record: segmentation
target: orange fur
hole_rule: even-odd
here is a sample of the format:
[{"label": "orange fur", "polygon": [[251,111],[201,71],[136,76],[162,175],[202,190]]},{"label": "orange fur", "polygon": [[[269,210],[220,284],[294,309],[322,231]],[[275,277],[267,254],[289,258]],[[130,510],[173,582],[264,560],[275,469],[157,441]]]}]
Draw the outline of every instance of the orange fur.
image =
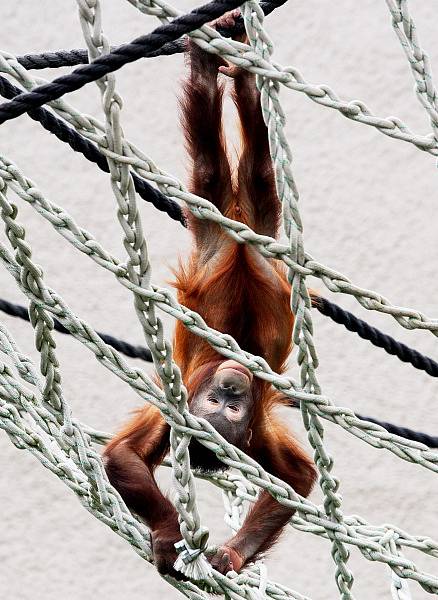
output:
[{"label": "orange fur", "polygon": [[[188,223],[194,239],[191,255],[185,264],[181,263],[174,274],[179,303],[200,314],[209,327],[233,337],[243,350],[263,357],[274,371],[283,373],[291,348],[293,317],[290,308],[290,287],[282,264],[262,256],[253,247],[238,244],[211,221],[197,219],[188,212]],[[233,187],[221,122],[223,88],[217,83],[217,70],[222,60],[190,44],[191,74],[184,90],[182,123],[192,164],[191,191],[211,201],[227,216],[247,224],[259,233],[276,237],[280,210],[277,196],[266,131],[259,105],[259,98],[252,75],[242,73],[235,75],[233,96],[241,121],[243,148],[237,171],[237,180]],[[153,531],[154,553],[160,572],[176,574],[172,568],[175,555],[174,542],[180,538],[177,512],[159,490],[153,475],[156,465],[160,463],[169,447],[169,428],[156,408],[146,405],[108,444],[105,453],[108,476],[130,507],[144,519]],[[312,462],[275,414],[274,408],[285,401],[282,395],[260,378],[254,377],[251,387],[252,410],[246,451],[270,473],[285,480],[299,493],[305,496],[309,493],[316,476]],[[238,533],[221,548],[212,560],[213,565],[224,572],[232,566],[239,568],[271,547],[293,512],[279,504],[266,492],[262,492]],[[201,385],[206,385],[225,358],[208,343],[177,322],[173,344],[174,358],[181,370],[183,380],[188,390],[189,404]],[[190,451],[209,452],[200,444]]]}]

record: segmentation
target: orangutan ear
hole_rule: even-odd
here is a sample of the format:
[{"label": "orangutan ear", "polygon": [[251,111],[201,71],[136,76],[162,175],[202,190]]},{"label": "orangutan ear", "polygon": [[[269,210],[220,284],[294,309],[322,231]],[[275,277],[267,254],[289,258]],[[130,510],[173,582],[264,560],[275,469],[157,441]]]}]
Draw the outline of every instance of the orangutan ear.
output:
[{"label": "orangutan ear", "polygon": [[248,429],[247,445],[249,446],[252,439],[252,435],[253,435],[252,429]]}]

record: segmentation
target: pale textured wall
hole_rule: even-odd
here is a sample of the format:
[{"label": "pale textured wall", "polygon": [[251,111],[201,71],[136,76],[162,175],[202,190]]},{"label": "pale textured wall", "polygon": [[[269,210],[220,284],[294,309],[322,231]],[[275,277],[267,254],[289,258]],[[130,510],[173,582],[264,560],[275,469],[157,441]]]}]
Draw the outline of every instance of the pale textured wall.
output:
[{"label": "pale textured wall", "polygon": [[[393,140],[315,104],[303,95],[283,89],[281,94],[288,120],[287,131],[294,154],[294,169],[300,192],[307,250],[317,258],[350,276],[357,284],[377,290],[396,303],[437,316],[437,173],[434,158],[411,145]],[[74,495],[28,453],[16,451],[5,434],[0,434],[0,499],[2,510],[0,541],[0,595],[11,600],[93,600],[112,597],[126,600],[171,598],[179,596],[125,542],[82,509]],[[415,132],[429,133],[428,119],[413,95],[411,73],[393,32],[384,1],[292,1],[267,20],[276,48],[275,58],[284,65],[295,64],[309,81],[330,84],[343,99],[363,99],[378,116],[397,115]],[[363,413],[438,434],[436,382],[395,360],[315,313],[315,337],[321,358],[320,377],[324,390],[334,401]],[[367,445],[338,428],[327,424],[326,445],[336,458],[334,473],[340,478],[345,514],[359,513],[372,523],[392,522],[413,533],[438,537],[437,512],[438,479],[434,474]],[[108,178],[25,116],[0,127],[1,150],[31,177],[51,200],[63,206],[114,254],[124,256]],[[75,250],[22,201],[18,203],[36,261],[43,266],[48,284],[60,292],[75,311],[99,330],[142,344],[142,335],[132,307],[130,295],[107,273]],[[118,73],[118,89],[125,99],[123,121],[126,134],[166,170],[183,178],[185,164],[176,100],[184,70],[181,55],[130,64]],[[73,339],[57,335],[65,392],[77,416],[98,429],[114,430],[139,402],[134,394],[97,364],[92,355]],[[74,2],[23,0],[19,3],[2,3],[1,48],[19,54],[83,46]],[[268,560],[270,576],[316,600],[337,598],[328,541],[290,530]],[[154,281],[162,285],[170,276],[170,266],[188,250],[189,238],[186,230],[140,201],[154,272]],[[113,43],[122,43],[155,27],[156,21],[141,16],[126,1],[105,0],[104,27]],[[369,563],[353,548],[351,559],[357,599],[390,598],[388,572],[382,565]],[[430,333],[405,331],[388,317],[367,313],[351,299],[336,295],[335,300],[394,336],[437,358],[436,340]],[[438,25],[434,0],[411,1],[422,43],[434,61],[438,60]],[[202,485],[200,494],[203,513],[215,539],[225,536],[220,497],[210,486]],[[101,118],[97,87],[90,85],[68,98],[79,108]],[[24,351],[36,358],[30,325],[1,315]],[[0,297],[19,302],[23,301],[8,273],[0,271]],[[418,555],[419,565],[438,574],[437,563]],[[297,412],[289,415],[300,438],[305,441]],[[412,582],[412,594],[417,600],[428,595]],[[311,498],[319,504],[322,494],[316,489]],[[179,8],[188,9],[195,3],[185,0]],[[169,335],[173,324],[165,317]],[[317,279],[310,284],[323,291]],[[55,71],[43,74],[52,80]]]}]

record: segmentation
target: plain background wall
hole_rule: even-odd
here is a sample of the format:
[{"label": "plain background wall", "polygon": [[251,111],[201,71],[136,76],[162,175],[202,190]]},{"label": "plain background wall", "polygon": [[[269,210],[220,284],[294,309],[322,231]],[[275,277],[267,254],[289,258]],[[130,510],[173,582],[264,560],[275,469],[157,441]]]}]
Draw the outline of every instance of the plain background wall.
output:
[{"label": "plain background wall", "polygon": [[[435,158],[409,144],[389,139],[372,128],[344,119],[340,114],[311,102],[305,95],[282,88],[281,97],[288,118],[287,132],[294,155],[294,173],[300,190],[306,249],[317,259],[343,272],[359,285],[379,291],[398,305],[413,307],[437,318],[438,197]],[[29,454],[15,449],[4,433],[0,433],[0,595],[15,600],[97,600],[111,597],[130,600],[180,597],[123,540],[82,509],[75,496]],[[266,20],[278,63],[297,66],[309,82],[329,84],[342,99],[361,99],[379,116],[397,115],[416,133],[430,133],[428,118],[414,96],[411,72],[392,29],[385,1],[291,1]],[[315,336],[321,363],[319,374],[324,391],[337,403],[380,418],[438,435],[436,381],[378,350],[315,312]],[[340,478],[344,514],[360,514],[373,524],[393,523],[414,534],[438,538],[437,511],[438,476],[360,441],[342,429],[326,423],[326,445],[335,458],[334,474]],[[0,127],[0,151],[17,164],[51,200],[59,204],[116,256],[124,256],[108,177],[24,115]],[[43,267],[47,283],[59,292],[80,316],[98,329],[141,345],[143,340],[128,291],[116,284],[112,276],[74,249],[22,201],[18,200],[21,218],[34,251],[34,259]],[[186,163],[177,113],[177,97],[184,72],[182,55],[135,62],[117,73],[118,89],[124,99],[123,124],[126,135],[164,169],[184,179]],[[105,371],[88,351],[73,339],[56,335],[65,391],[76,416],[98,429],[114,431],[140,402],[133,392]],[[74,2],[24,0],[1,5],[1,48],[16,54],[84,47]],[[316,600],[326,600],[338,597],[328,541],[290,529],[268,559],[270,577]],[[156,284],[164,285],[179,255],[184,256],[190,246],[188,231],[139,200]],[[156,27],[159,21],[143,16],[123,0],[104,0],[104,28],[112,44],[123,43]],[[352,298],[330,295],[318,279],[308,283],[376,326],[437,359],[436,338],[427,332],[405,330],[389,317],[364,311]],[[369,562],[353,547],[350,565],[356,577],[355,595],[364,600],[390,598],[388,570],[381,564]],[[438,59],[438,25],[435,0],[410,2],[422,44],[435,63]],[[216,542],[226,536],[220,494],[205,483],[199,493],[201,510]],[[98,89],[92,84],[67,98],[80,110],[102,118]],[[0,314],[25,353],[37,360],[31,328],[25,323]],[[25,303],[10,276],[0,270],[0,298]],[[422,554],[407,552],[422,568],[438,574],[438,564]],[[296,410],[284,415],[305,445],[307,441]],[[429,596],[413,582],[409,585],[416,600]],[[194,1],[179,1],[182,11],[194,7]],[[234,128],[234,117],[227,105],[229,130]],[[319,488],[312,493],[314,503],[323,501]],[[45,71],[42,76],[52,79],[61,71]],[[174,323],[164,316],[169,337]],[[298,375],[292,354],[290,372]]]}]

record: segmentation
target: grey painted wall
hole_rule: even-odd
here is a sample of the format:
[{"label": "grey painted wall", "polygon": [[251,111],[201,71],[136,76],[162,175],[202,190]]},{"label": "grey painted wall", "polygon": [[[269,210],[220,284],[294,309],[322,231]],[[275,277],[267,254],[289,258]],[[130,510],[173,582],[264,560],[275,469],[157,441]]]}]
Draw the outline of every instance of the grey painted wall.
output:
[{"label": "grey painted wall", "polygon": [[[411,145],[393,140],[315,104],[301,94],[283,89],[281,93],[288,120],[287,131],[294,154],[294,169],[300,192],[307,250],[317,258],[350,276],[357,284],[377,290],[396,303],[437,316],[437,171],[434,158]],[[74,496],[29,454],[15,449],[5,434],[0,434],[0,499],[2,510],[0,541],[0,596],[16,600],[94,600],[112,597],[129,600],[179,597],[127,544],[82,509]],[[385,2],[376,0],[292,1],[268,19],[268,28],[276,46],[275,59],[284,64],[297,66],[309,81],[330,84],[343,99],[363,99],[377,115],[398,115],[414,132],[429,133],[428,119],[412,93],[413,84],[406,60],[393,33]],[[339,405],[346,405],[360,412],[438,434],[437,391],[435,381],[377,350],[315,313],[315,335],[321,360],[320,377],[325,392]],[[372,523],[394,523],[412,533],[438,537],[437,505],[438,481],[434,474],[367,445],[338,428],[327,424],[326,443],[336,459],[334,473],[340,478],[345,514],[359,513]],[[24,116],[0,128],[1,150],[41,187],[45,194],[87,227],[113,254],[124,256],[108,178]],[[127,291],[116,285],[112,277],[66,243],[30,207],[18,202],[36,260],[44,269],[47,282],[66,298],[75,311],[99,330],[142,344],[142,336]],[[125,100],[123,122],[126,135],[168,171],[183,179],[186,165],[177,114],[177,97],[184,71],[182,56],[138,62],[118,72],[118,88]],[[100,367],[88,351],[73,340],[57,335],[65,389],[76,416],[99,429],[114,431],[138,403],[138,397]],[[83,46],[74,2],[21,0],[1,3],[1,48],[17,54]],[[268,559],[270,576],[316,600],[337,598],[329,542],[290,529]],[[153,280],[162,285],[170,278],[170,268],[190,247],[187,231],[145,204],[140,205],[154,270]],[[126,1],[105,0],[104,28],[113,43],[122,43],[155,27],[156,22],[137,13]],[[353,548],[350,565],[356,575],[355,596],[364,600],[390,598],[388,572],[382,565],[368,562]],[[388,316],[366,313],[352,299],[338,296],[334,300],[421,351],[438,358],[435,338],[427,332],[407,332]],[[422,42],[433,62],[438,60],[436,3],[432,0],[410,2]],[[220,496],[209,485],[200,485],[201,510],[216,540],[225,536]],[[81,110],[102,118],[97,87],[90,85],[68,98]],[[29,325],[1,315],[25,353],[37,358]],[[0,270],[0,297],[24,302],[7,272]],[[298,436],[306,443],[297,412],[287,416]],[[437,574],[437,563],[420,554],[417,564]],[[410,586],[414,599],[427,598],[427,594],[412,582]],[[186,0],[178,3],[183,11],[195,5]],[[322,496],[317,488],[311,498],[319,504]],[[323,286],[317,279],[309,284],[322,292]],[[229,130],[234,127],[234,117],[228,109]],[[58,73],[47,71],[42,76],[52,79]],[[169,336],[174,324],[165,317]],[[298,373],[292,359],[290,373]],[[164,485],[168,487],[168,473],[163,474]]]}]

